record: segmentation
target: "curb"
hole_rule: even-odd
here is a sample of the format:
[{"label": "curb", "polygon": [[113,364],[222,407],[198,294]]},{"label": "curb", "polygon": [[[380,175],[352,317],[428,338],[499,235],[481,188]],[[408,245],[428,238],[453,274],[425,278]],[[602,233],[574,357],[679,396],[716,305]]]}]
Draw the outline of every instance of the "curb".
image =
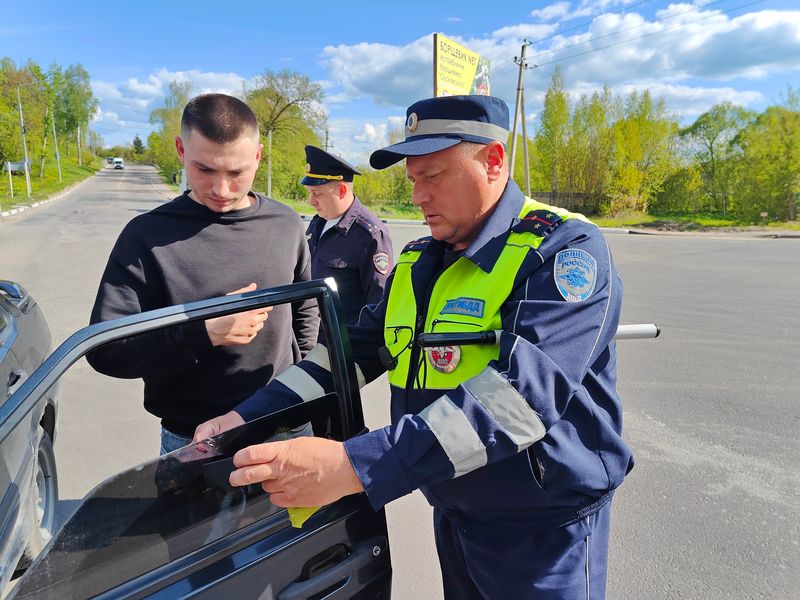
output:
[{"label": "curb", "polygon": [[21,206],[0,212],[0,220],[5,219],[49,203],[67,196],[73,191],[81,186],[92,178],[98,175],[103,170],[101,169],[91,175],[83,180],[62,191],[57,194],[46,199],[34,202],[29,205]]}]

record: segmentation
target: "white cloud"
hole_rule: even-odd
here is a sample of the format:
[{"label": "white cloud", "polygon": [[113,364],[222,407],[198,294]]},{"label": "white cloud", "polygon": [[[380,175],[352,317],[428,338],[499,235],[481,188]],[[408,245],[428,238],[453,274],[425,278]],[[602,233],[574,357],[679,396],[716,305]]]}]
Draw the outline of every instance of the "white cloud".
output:
[{"label": "white cloud", "polygon": [[378,125],[377,126],[371,123],[364,123],[363,126],[362,132],[353,136],[353,139],[358,142],[362,142],[371,144],[377,147],[385,143],[387,134],[387,124],[385,123]]},{"label": "white cloud", "polygon": [[[760,77],[790,69],[800,69],[800,12],[767,11],[746,15],[732,19],[716,11],[679,11],[672,6],[667,12],[677,18],[666,22],[645,22],[637,15],[618,16],[594,23],[590,31],[593,38],[603,36],[602,40],[568,48],[572,40],[555,40],[551,48],[530,58],[541,66],[560,61],[567,81],[600,81],[618,85],[643,79],[678,81],[696,78],[719,80]],[[637,30],[630,31],[632,25],[637,25]]]},{"label": "white cloud", "polygon": [[144,138],[155,129],[154,125],[149,123],[150,112],[162,103],[168,91],[170,82],[175,81],[181,83],[189,81],[192,85],[192,94],[219,92],[240,96],[243,87],[253,83],[253,79],[248,79],[232,72],[206,72],[197,70],[181,71],[172,71],[162,67],[141,80],[133,77],[120,82],[92,81],[93,92],[101,107],[92,126],[102,135],[107,143],[112,145],[127,143],[137,132]]},{"label": "white cloud", "polygon": [[512,38],[515,40],[522,40],[522,38],[536,39],[548,36],[558,30],[558,24],[519,24],[517,25],[507,26],[492,32],[492,37],[496,39]]},{"label": "white cloud", "polygon": [[431,93],[432,69],[432,35],[427,35],[404,46],[394,46],[385,44],[363,43],[352,45],[326,46],[323,51],[324,59],[333,77],[346,93],[354,97],[370,96],[377,104],[404,106]]},{"label": "white cloud", "polygon": [[538,9],[531,11],[530,15],[535,18],[544,21],[548,21],[563,17],[568,14],[570,6],[570,2],[559,2],[549,5],[542,9]]},{"label": "white cloud", "polygon": [[[636,6],[627,13],[624,9],[638,0],[588,1],[572,6],[565,2],[551,4],[535,16],[560,15],[559,22],[581,13],[596,16],[586,29],[556,35],[558,23],[511,23],[479,38],[463,39],[448,35],[471,49],[492,59],[492,94],[506,99],[512,112],[518,71],[512,59],[520,53],[520,38],[548,38],[528,50],[528,63],[540,67],[525,72],[528,121],[532,123],[541,107],[555,64],[560,64],[568,91],[577,99],[579,93],[595,91],[608,83],[614,94],[625,95],[634,89],[649,89],[654,97],[664,97],[669,109],[685,117],[700,114],[714,104],[726,100],[749,107],[766,101],[755,80],[800,71],[800,11],[761,11],[733,17],[711,7],[704,8],[698,4],[672,4],[649,19],[636,12]],[[378,124],[373,111],[368,119],[355,120],[337,136],[353,156],[361,157],[383,143],[379,136],[402,125],[402,115],[409,104],[432,93],[432,40],[430,34],[403,45],[363,43],[325,47],[322,56],[334,85],[328,102],[337,104],[337,114],[346,114],[348,102],[358,99],[385,107],[387,129]]]},{"label": "white cloud", "polygon": [[705,88],[675,85],[653,81],[642,85],[626,85],[614,90],[619,94],[626,95],[637,89],[641,91],[648,88],[652,96],[664,99],[668,109],[685,117],[694,117],[698,116],[716,104],[727,101],[737,105],[745,106],[764,100],[763,95],[756,91],[738,91],[731,87],[714,87]]},{"label": "white cloud", "polygon": [[382,119],[378,119],[367,121],[355,118],[342,118],[329,120],[329,130],[335,153],[340,155],[354,165],[363,165],[367,164],[369,156],[374,150],[389,144],[389,135],[402,129],[405,122],[405,114],[394,114]]},{"label": "white cloud", "polygon": [[446,20],[447,22],[452,23],[459,23],[463,20],[459,17],[448,17]]},{"label": "white cloud", "polygon": [[389,116],[387,120],[389,129],[389,131],[395,131],[400,130],[404,127],[406,119],[405,116]]}]

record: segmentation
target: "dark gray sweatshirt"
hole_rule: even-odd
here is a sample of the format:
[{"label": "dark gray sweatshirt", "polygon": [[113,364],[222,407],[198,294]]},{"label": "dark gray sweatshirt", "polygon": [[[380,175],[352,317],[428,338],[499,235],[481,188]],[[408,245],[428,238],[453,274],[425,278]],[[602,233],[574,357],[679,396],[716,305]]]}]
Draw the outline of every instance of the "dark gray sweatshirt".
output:
[{"label": "dark gray sweatshirt", "polygon": [[[301,220],[294,211],[280,203],[256,194],[253,207],[217,214],[184,195],[130,221],[119,236],[102,277],[90,322],[94,323],[154,309],[223,295],[254,282],[262,289],[310,279],[310,257]],[[258,335],[248,345],[213,347],[202,321],[177,326],[128,339],[95,350],[86,357],[98,372],[121,378],[143,378],[145,383],[144,402],[146,410],[161,418],[163,426],[176,433],[190,436],[198,424],[228,411],[310,350],[316,341],[320,321],[314,300],[297,305],[276,306]]]}]

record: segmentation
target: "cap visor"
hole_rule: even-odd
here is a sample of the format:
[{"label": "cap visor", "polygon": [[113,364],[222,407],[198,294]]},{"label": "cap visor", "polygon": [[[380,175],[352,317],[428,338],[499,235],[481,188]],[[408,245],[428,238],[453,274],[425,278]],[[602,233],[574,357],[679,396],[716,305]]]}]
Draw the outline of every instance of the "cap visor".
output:
[{"label": "cap visor", "polygon": [[305,176],[301,179],[300,184],[306,186],[316,186],[321,185],[333,182],[330,180],[320,178],[316,178]]},{"label": "cap visor", "polygon": [[463,141],[461,138],[431,137],[433,138],[414,139],[391,145],[373,152],[370,158],[370,165],[376,169],[384,169],[400,161],[409,156],[421,156],[449,148]]}]

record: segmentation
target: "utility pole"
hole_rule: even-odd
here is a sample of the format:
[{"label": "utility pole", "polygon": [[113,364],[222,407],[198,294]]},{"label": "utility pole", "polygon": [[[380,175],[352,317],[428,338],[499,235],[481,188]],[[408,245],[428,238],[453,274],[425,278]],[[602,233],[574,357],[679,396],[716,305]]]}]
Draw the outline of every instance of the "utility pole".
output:
[{"label": "utility pole", "polygon": [[524,148],[526,164],[525,168],[526,188],[530,194],[529,170],[527,160],[527,142],[524,106],[524,98],[523,75],[525,69],[531,68],[535,68],[536,64],[529,68],[526,59],[526,48],[532,44],[527,39],[523,39],[520,57],[515,57],[514,62],[519,65],[519,70],[514,119],[512,133],[510,162],[511,174],[513,178],[516,154],[516,141],[517,125],[520,113],[522,111],[522,127],[525,147]]},{"label": "utility pole", "polygon": [[267,193],[267,197],[272,198],[271,190],[272,182],[272,163],[271,159],[272,149],[272,129],[268,129],[268,155],[267,159],[268,165],[268,172]]},{"label": "utility pole", "polygon": [[325,130],[325,140],[324,149],[327,153],[328,151],[330,146],[329,145],[329,132],[327,128]]},{"label": "utility pole", "polygon": [[43,176],[44,169],[45,163],[45,157],[47,142],[47,134],[46,121],[49,114],[49,104],[46,108],[45,117],[45,126],[43,136],[43,146],[41,156],[40,170],[39,179],[41,180]]},{"label": "utility pole", "polygon": [[24,166],[28,198],[31,198],[31,190],[30,175],[26,139],[26,132],[22,108],[20,92],[20,88],[23,85],[31,85],[29,84],[23,84],[17,86],[18,105],[22,135],[24,158]]},{"label": "utility pole", "polygon": [[[58,146],[56,132],[55,119],[56,118],[51,119],[53,132],[55,152],[56,161],[58,170],[59,182],[62,182],[62,177],[60,161],[60,155]],[[53,116],[55,117],[55,112]]]},{"label": "utility pole", "polygon": [[531,193],[530,184],[530,175],[528,151],[528,140],[526,128],[526,117],[524,95],[524,89],[523,89],[520,96],[520,104],[522,117],[522,121],[523,155],[525,167],[526,196],[530,197]]}]

